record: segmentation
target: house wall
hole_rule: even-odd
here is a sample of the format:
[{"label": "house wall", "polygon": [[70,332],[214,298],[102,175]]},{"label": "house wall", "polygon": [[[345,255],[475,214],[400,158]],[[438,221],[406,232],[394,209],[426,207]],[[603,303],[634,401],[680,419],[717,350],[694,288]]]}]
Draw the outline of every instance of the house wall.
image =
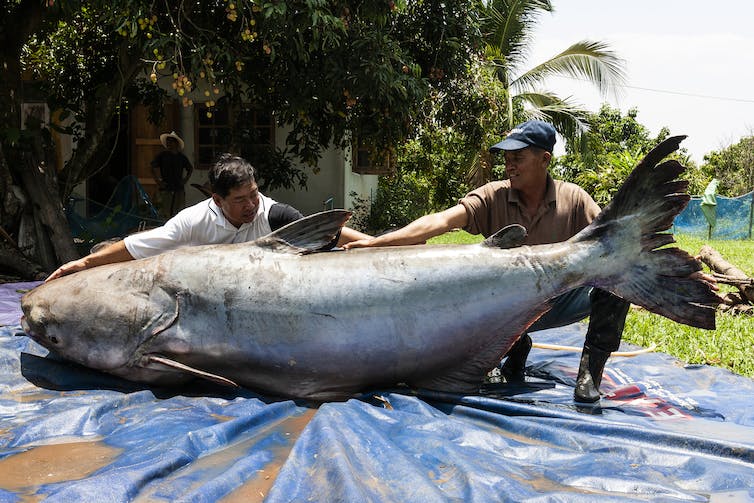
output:
[{"label": "house wall", "polygon": [[[318,164],[320,171],[316,174],[307,168],[308,177],[306,189],[279,189],[270,191],[267,195],[280,202],[290,204],[306,215],[332,208],[340,208],[353,209],[353,199],[349,194],[355,191],[360,198],[369,199],[373,192],[376,192],[378,177],[374,175],[360,175],[351,171],[351,149],[344,151],[338,148],[330,148],[325,150]],[[288,128],[279,128],[276,132],[276,143],[279,148],[284,148]]]},{"label": "house wall", "polygon": [[196,169],[196,160],[195,156],[196,150],[195,126],[196,116],[195,108],[192,106],[187,107],[180,107],[180,125],[181,131],[185,144],[184,153],[195,168],[188,182],[185,187],[186,203],[187,207],[206,199],[206,196],[199,190],[191,186],[191,184],[203,185],[208,183],[208,179],[207,170],[202,170]]}]

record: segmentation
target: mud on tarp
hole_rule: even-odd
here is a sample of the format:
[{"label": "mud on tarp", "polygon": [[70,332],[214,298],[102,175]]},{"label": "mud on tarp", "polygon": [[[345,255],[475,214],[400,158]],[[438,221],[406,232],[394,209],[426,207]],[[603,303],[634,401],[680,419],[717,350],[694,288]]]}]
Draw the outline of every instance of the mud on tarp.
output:
[{"label": "mud on tarp", "polygon": [[[358,399],[312,407],[290,401],[273,401],[248,392],[227,397],[222,389],[202,384],[178,392],[144,387],[51,358],[45,350],[26,337],[17,337],[18,291],[29,285],[15,285],[0,291],[5,318],[13,318],[0,334],[0,502],[37,500],[62,501],[344,501],[428,502],[433,501],[754,501],[754,381],[717,368],[683,365],[664,353],[610,359],[602,388],[611,393],[595,407],[577,407],[571,399],[579,354],[533,350],[529,360],[527,383],[519,386],[489,386],[481,396],[379,389]],[[534,334],[535,341],[579,346],[584,340],[583,324]]]}]

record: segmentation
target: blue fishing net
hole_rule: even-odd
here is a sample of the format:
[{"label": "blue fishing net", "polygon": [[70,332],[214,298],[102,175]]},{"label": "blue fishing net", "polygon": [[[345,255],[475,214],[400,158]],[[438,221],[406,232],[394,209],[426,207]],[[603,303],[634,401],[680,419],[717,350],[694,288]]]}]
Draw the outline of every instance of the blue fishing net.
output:
[{"label": "blue fishing net", "polygon": [[[715,195],[713,203],[708,197],[706,201],[704,197],[693,197],[686,208],[676,217],[673,227],[673,232],[705,239],[738,240],[745,239],[752,239],[754,235],[754,191],[738,197],[732,198]],[[705,205],[707,212],[712,218],[705,217]]]},{"label": "blue fishing net", "polygon": [[[135,176],[126,176],[119,181],[107,202],[103,205],[78,196],[72,196],[66,206],[65,211],[75,243],[80,252],[86,253],[92,245],[109,239],[122,237],[134,232],[161,225],[165,221],[159,217],[158,212],[143,187]],[[87,204],[97,209],[92,216],[87,216]]]}]

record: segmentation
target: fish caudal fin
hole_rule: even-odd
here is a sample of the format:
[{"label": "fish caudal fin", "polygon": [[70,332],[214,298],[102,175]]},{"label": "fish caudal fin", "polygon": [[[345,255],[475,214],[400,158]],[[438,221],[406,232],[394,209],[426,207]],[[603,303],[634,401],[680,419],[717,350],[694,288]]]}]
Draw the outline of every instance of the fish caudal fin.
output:
[{"label": "fish caudal fin", "polygon": [[665,232],[672,227],[674,218],[688,205],[690,197],[686,192],[688,181],[676,179],[686,168],[677,161],[671,160],[659,163],[666,156],[676,150],[685,136],[675,136],[662,142],[645,156],[628,178],[610,203],[590,225],[570,240],[576,242],[598,240],[603,249],[602,257],[615,263],[618,256],[621,263],[613,268],[616,272],[594,281],[594,286],[607,290],[631,302],[682,324],[708,329],[715,329],[715,309],[720,300],[707,282],[693,275],[702,268],[700,263],[682,249],[662,247],[675,242],[672,234]]}]

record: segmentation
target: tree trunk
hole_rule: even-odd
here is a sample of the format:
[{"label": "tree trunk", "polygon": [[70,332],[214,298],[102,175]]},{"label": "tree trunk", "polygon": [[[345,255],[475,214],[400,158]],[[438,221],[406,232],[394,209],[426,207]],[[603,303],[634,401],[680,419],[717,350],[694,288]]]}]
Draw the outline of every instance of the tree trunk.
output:
[{"label": "tree trunk", "polygon": [[[57,263],[64,263],[79,258],[70,229],[59,195],[55,166],[47,163],[41,159],[42,146],[38,145],[32,152],[25,152],[24,158],[25,164],[20,171],[19,175],[23,185],[30,197],[35,220],[44,232],[40,233],[40,239],[48,238],[54,251],[54,257],[45,256],[39,257],[44,267],[52,272],[56,267]],[[40,246],[40,250],[44,250],[44,246]]]},{"label": "tree trunk", "polygon": [[40,280],[45,278],[47,274],[39,265],[29,260],[21,253],[19,249],[12,246],[7,242],[0,240],[0,263],[3,267],[1,272],[6,274],[10,272],[15,273],[14,276],[18,276],[20,279],[29,280]]},{"label": "tree trunk", "polygon": [[[747,274],[725,260],[717,250],[705,244],[700,250],[700,259],[710,267],[714,271],[720,274],[734,278],[745,280],[750,279]],[[744,297],[750,302],[754,302],[754,285],[739,285],[738,287]]]},{"label": "tree trunk", "polygon": [[[9,17],[0,29],[0,66],[4,72],[0,83],[0,189],[0,226],[19,242],[22,215],[31,213],[34,223],[27,224],[27,234],[34,242],[25,241],[22,246],[14,246],[7,242],[3,254],[3,262],[25,277],[33,276],[41,269],[53,270],[58,264],[79,258],[62,205],[74,186],[87,178],[103,163],[96,161],[103,136],[110,133],[110,121],[121,101],[124,89],[131,83],[141,66],[138,55],[129,53],[128,40],[124,41],[120,49],[120,72],[112,84],[100,86],[89,93],[90,100],[87,104],[85,125],[86,133],[77,146],[74,157],[60,174],[60,185],[55,164],[46,159],[42,147],[41,131],[21,130],[21,104],[24,100],[20,61],[20,49],[32,33],[49,27],[41,22],[46,17],[53,18],[57,11],[45,7],[42,1],[22,0],[10,10]],[[35,252],[33,256],[23,256],[26,250]]]},{"label": "tree trunk", "polygon": [[[0,224],[9,235],[18,235],[22,214],[30,207],[40,224],[41,232],[52,243],[56,254],[43,260],[36,258],[51,270],[55,265],[55,256],[63,262],[77,257],[68,226],[59,201],[54,166],[48,169],[43,160],[41,145],[41,131],[21,130],[21,105],[24,100],[24,88],[20,65],[21,49],[30,36],[42,27],[45,16],[54,17],[55,13],[45,7],[42,1],[20,0],[6,13],[8,17],[0,30],[0,65],[4,75],[0,82],[0,167],[0,187],[3,191],[3,204],[0,208]],[[1,264],[18,272],[23,278],[36,278],[44,268],[24,255],[21,249],[3,239]]]}]

